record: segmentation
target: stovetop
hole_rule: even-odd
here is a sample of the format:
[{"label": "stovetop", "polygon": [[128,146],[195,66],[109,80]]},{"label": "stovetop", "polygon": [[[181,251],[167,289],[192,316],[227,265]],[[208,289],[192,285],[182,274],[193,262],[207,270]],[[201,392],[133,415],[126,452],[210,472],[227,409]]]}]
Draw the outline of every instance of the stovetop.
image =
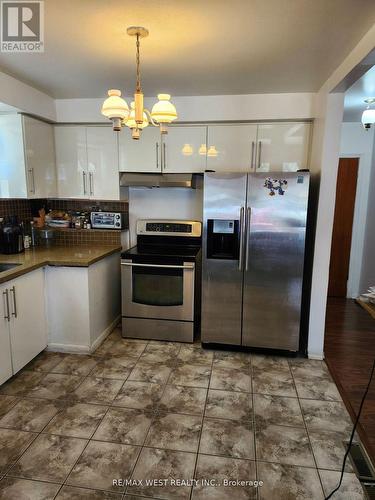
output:
[{"label": "stovetop", "polygon": [[200,255],[201,247],[197,246],[179,245],[180,246],[166,245],[161,246],[157,245],[139,245],[140,244],[131,248],[121,254],[121,259],[131,259],[138,262],[147,260],[153,262],[157,261],[162,263],[168,261],[176,261],[180,262],[185,261],[195,262]]}]

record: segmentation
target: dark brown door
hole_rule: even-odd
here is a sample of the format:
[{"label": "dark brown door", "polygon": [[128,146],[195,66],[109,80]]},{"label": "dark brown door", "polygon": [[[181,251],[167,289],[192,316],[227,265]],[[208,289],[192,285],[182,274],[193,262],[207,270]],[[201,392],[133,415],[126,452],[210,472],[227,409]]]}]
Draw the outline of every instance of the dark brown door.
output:
[{"label": "dark brown door", "polygon": [[328,296],[335,297],[346,297],[351,245],[353,220],[355,203],[359,158],[340,158],[338,170],[338,174],[336,192],[336,199],[332,240],[328,292]]}]

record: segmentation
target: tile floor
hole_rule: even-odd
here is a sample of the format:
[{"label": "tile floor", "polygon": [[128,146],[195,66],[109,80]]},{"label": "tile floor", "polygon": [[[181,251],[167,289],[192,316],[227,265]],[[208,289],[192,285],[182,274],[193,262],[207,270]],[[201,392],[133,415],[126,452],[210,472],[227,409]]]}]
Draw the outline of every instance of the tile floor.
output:
[{"label": "tile floor", "polygon": [[[351,422],[324,362],[270,357],[252,354],[203,350],[199,344],[190,345],[122,339],[117,328],[92,356],[72,355],[43,352],[15,377],[0,387],[0,499],[9,500],[68,500],[93,499],[134,500],[138,498],[211,500],[241,499],[278,500],[320,500],[336,485],[344,451],[343,442],[350,434]],[[359,500],[365,498],[360,485],[348,463],[342,490],[334,498],[338,500]],[[264,481],[258,489],[236,481]],[[113,484],[113,479],[133,479],[131,485]],[[153,479],[167,479],[166,484],[145,483]],[[196,483],[177,485],[177,481],[196,479]],[[224,485],[229,478],[233,483]]]}]

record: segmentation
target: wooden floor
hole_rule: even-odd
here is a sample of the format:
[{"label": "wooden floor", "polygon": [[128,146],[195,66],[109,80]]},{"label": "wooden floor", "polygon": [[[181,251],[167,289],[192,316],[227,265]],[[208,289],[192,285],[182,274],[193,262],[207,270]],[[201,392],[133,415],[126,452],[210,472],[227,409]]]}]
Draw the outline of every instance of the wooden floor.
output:
[{"label": "wooden floor", "polygon": [[[325,348],[326,361],[332,375],[340,391],[342,397],[352,417],[356,416],[363,393],[368,382],[370,372],[375,355],[375,320],[359,305],[353,300],[337,298],[329,298],[327,305]],[[374,464],[375,464],[375,381],[374,378],[363,409],[358,432]]]}]

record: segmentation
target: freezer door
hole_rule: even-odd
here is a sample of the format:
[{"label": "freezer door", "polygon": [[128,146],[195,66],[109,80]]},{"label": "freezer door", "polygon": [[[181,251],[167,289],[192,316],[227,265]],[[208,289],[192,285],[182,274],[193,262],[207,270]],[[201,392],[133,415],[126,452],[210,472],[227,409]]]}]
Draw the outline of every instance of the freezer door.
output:
[{"label": "freezer door", "polygon": [[242,343],[247,346],[280,349],[295,351],[299,350],[299,342],[302,288],[309,175],[308,173],[273,173],[271,178],[266,174],[249,174],[248,182],[247,217],[247,225],[243,306],[243,328]]},{"label": "freezer door", "polygon": [[244,223],[247,180],[247,174],[239,173],[226,174],[206,173],[204,184],[203,245],[202,280],[202,305],[201,338],[203,343],[216,343],[241,345],[242,300],[244,255],[240,248],[240,241],[244,242]]}]

